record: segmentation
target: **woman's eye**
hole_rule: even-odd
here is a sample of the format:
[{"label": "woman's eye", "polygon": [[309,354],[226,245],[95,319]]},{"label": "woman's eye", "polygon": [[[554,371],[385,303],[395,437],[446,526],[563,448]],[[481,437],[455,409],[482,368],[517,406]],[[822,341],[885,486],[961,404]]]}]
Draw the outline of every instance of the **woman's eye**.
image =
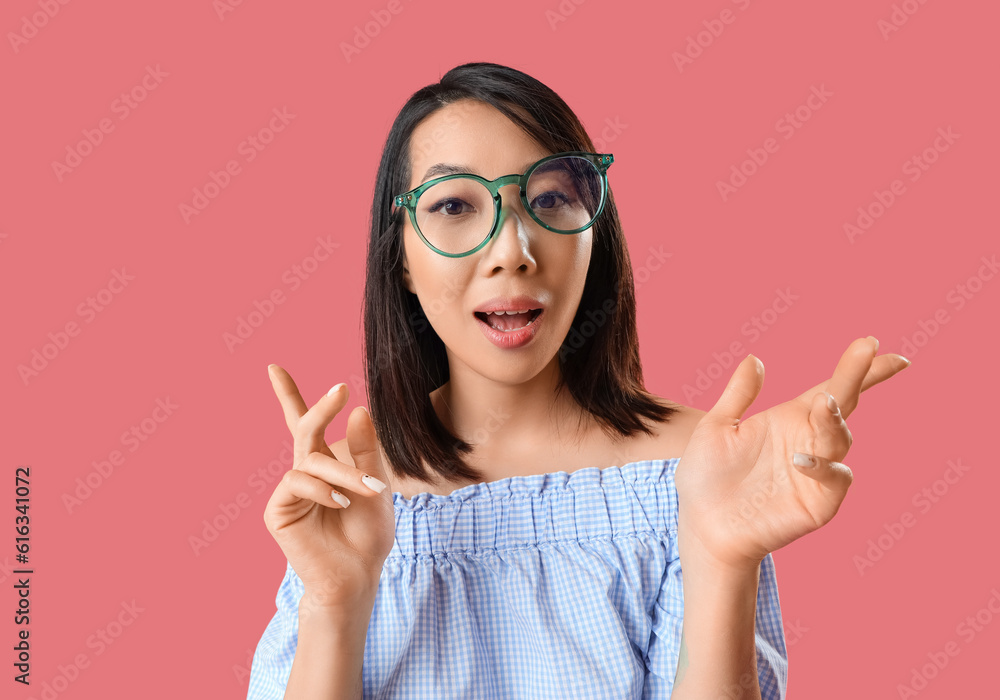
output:
[{"label": "woman's eye", "polygon": [[436,213],[440,211],[446,216],[454,216],[464,213],[464,208],[469,205],[460,199],[448,199],[436,203],[429,209],[430,213]]},{"label": "woman's eye", "polygon": [[561,204],[565,204],[569,202],[569,198],[564,194],[560,192],[547,192],[537,196],[532,200],[531,205],[533,209],[548,209],[553,208]]}]

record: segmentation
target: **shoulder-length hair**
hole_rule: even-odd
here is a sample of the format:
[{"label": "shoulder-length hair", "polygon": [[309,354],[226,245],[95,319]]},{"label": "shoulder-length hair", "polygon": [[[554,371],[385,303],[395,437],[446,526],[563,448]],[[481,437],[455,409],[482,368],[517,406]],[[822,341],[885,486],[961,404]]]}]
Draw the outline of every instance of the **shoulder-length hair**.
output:
[{"label": "shoulder-length hair", "polygon": [[[386,138],[374,188],[364,296],[364,357],[370,413],[379,441],[394,472],[424,481],[437,481],[422,468],[424,463],[446,480],[484,481],[482,474],[462,459],[474,446],[449,432],[435,412],[429,394],[450,379],[444,343],[432,328],[415,295],[405,287],[403,277],[402,234],[403,218],[393,210],[393,196],[409,189],[411,136],[417,124],[444,105],[469,98],[494,106],[551,153],[576,150],[594,152],[594,145],[575,114],[553,90],[523,72],[501,65],[477,62],[451,68],[439,81],[415,92],[400,110]],[[614,198],[609,190],[603,212],[593,225],[593,248],[581,301],[570,329],[558,353],[561,372],[558,389],[567,388],[579,405],[595,417],[605,432],[615,440],[641,431],[652,434],[639,416],[665,422],[678,409],[658,402],[645,390],[639,354],[632,269]]]}]

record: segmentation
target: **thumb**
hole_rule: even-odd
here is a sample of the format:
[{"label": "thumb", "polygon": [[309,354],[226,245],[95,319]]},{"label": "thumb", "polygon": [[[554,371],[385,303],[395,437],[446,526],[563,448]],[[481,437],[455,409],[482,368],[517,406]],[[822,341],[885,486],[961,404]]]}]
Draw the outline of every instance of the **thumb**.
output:
[{"label": "thumb", "polygon": [[737,366],[729,382],[716,403],[708,413],[712,420],[727,425],[736,425],[759,394],[764,378],[764,365],[755,355],[748,354],[746,358]]},{"label": "thumb", "polygon": [[354,409],[349,416],[346,431],[347,444],[356,468],[365,473],[391,486],[387,472],[383,464],[375,429],[370,416],[364,407],[360,406]]}]

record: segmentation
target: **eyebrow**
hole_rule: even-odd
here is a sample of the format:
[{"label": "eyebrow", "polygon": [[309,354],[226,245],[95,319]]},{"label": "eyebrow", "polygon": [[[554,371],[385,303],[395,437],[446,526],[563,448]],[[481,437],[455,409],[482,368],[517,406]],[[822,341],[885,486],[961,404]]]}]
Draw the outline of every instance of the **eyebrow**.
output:
[{"label": "eyebrow", "polygon": [[[446,163],[437,163],[428,168],[420,184],[422,184],[433,178],[446,175],[459,174],[472,174],[479,175],[475,168],[465,165]],[[520,170],[522,173],[530,166],[538,160],[536,159],[525,164]]]}]

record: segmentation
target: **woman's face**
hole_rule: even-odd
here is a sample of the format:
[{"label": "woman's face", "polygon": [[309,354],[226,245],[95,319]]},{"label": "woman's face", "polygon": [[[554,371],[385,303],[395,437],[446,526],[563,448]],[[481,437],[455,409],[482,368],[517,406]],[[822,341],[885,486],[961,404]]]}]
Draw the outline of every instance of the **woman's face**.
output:
[{"label": "woman's face", "polygon": [[[569,330],[583,293],[592,247],[592,228],[576,234],[559,234],[541,227],[523,208],[516,183],[501,188],[502,206],[500,224],[493,238],[473,254],[458,258],[445,257],[430,249],[420,238],[406,215],[403,236],[405,285],[416,295],[431,325],[447,347],[451,376],[468,370],[497,382],[515,384],[530,380],[551,362],[558,363],[556,355]],[[521,173],[533,163],[550,154],[494,107],[474,100],[461,100],[438,109],[416,127],[411,137],[411,189],[438,175],[424,176],[434,164],[449,164],[491,180],[508,174]],[[484,318],[504,328],[520,326],[536,314],[509,316],[502,320],[477,312],[490,301],[524,295],[537,301],[512,304],[516,308],[543,309],[532,322],[533,332],[488,330]]]}]

